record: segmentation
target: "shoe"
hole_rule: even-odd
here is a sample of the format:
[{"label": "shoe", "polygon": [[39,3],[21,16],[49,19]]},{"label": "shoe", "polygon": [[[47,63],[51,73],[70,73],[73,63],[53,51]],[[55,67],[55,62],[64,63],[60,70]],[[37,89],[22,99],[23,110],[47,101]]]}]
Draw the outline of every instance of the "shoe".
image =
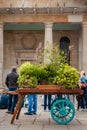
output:
[{"label": "shoe", "polygon": [[10,114],[14,114],[14,112],[10,112]]},{"label": "shoe", "polygon": [[27,115],[32,115],[32,113],[31,113],[26,112],[26,113],[23,114]]},{"label": "shoe", "polygon": [[79,111],[84,111],[84,109],[82,108],[80,108]]},{"label": "shoe", "polygon": [[11,112],[10,111],[6,111],[6,113],[10,114]]},{"label": "shoe", "polygon": [[36,115],[36,113],[32,113],[35,115]]}]

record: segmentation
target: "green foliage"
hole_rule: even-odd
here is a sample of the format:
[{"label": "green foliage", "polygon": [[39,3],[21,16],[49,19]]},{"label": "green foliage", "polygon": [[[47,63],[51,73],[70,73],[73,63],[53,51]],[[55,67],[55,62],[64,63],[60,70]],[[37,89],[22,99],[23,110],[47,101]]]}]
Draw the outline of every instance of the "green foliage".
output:
[{"label": "green foliage", "polygon": [[50,64],[45,64],[44,69],[44,71],[45,69],[47,73],[45,78],[48,84],[54,83],[53,82],[53,80],[56,75],[57,75],[57,71],[59,67],[53,64],[54,63],[48,63]]},{"label": "green foliage", "polygon": [[29,86],[32,88],[38,87],[37,86],[38,84],[37,79],[34,75],[33,77],[31,76],[28,81]]},{"label": "green foliage", "polygon": [[54,76],[55,78],[57,75],[57,71],[59,68],[61,64],[65,64],[66,62],[66,57],[63,51],[60,51],[59,46],[55,44],[53,44],[53,47],[49,49],[49,45],[50,47],[49,43],[47,43],[47,47],[44,51],[44,57],[46,54],[46,56],[49,60],[48,61],[50,62],[45,63],[44,67],[45,71],[46,69],[47,75],[46,79],[48,84],[53,83]]},{"label": "green foliage", "polygon": [[51,50],[48,49],[50,48],[47,48],[44,52],[44,53],[46,52],[47,53],[43,55],[43,56],[47,54],[48,53],[49,62],[44,64],[43,66],[43,64],[39,64],[37,65],[31,64],[28,62],[26,62],[20,66],[18,70],[19,74],[18,83],[19,87],[27,86],[31,87],[35,87],[39,84],[40,84],[42,80],[45,80],[47,84],[60,84],[65,88],[67,88],[74,89],[77,85],[79,81],[79,74],[76,68],[73,67],[65,63],[68,61],[66,61],[66,57],[63,51],[62,52],[60,51],[58,46],[56,45],[55,44]]},{"label": "green foliage", "polygon": [[[47,42],[46,49],[45,49],[43,53],[42,51],[42,53],[38,58],[38,63],[43,64],[41,65],[45,64],[49,64],[49,63],[54,66],[55,64],[55,66],[59,66],[60,64],[68,62],[66,60],[66,56],[64,52],[65,51],[62,51],[60,50],[58,45],[54,43],[52,47],[51,48],[49,42]],[[43,63],[43,61],[42,62],[41,63],[41,58],[43,60],[44,59],[45,56],[46,59],[50,59],[46,61],[49,61],[47,63]]]},{"label": "green foliage", "polygon": [[54,67],[55,66],[59,66],[64,63],[66,63],[66,57],[64,53],[65,52],[60,50],[58,45],[54,44],[53,43],[53,48],[51,49],[51,53],[49,57],[51,65],[52,63]]},{"label": "green foliage", "polygon": [[21,87],[22,87],[28,82],[27,79],[25,75],[19,75],[18,80],[18,86]]},{"label": "green foliage", "polygon": [[32,72],[31,67],[32,69],[32,64],[28,63],[30,62],[25,62],[25,63],[21,65],[18,69],[18,73],[21,75],[25,75],[33,73]]},{"label": "green foliage", "polygon": [[72,89],[76,88],[77,85],[79,81],[80,77],[78,72],[76,68],[73,67],[68,65],[69,64],[62,64],[59,68],[57,72],[57,75],[54,79],[54,83],[57,84],[61,84],[64,88],[68,88]]},{"label": "green foliage", "polygon": [[[42,79],[46,79],[45,78],[47,74],[47,73],[43,66],[39,65],[30,64],[29,62],[25,62],[25,63],[21,65],[18,69],[19,76],[18,81],[19,88],[20,87],[24,87],[22,86],[26,85],[30,87],[34,86],[33,87],[35,86],[36,88],[36,86]],[[37,83],[36,81],[37,79]],[[36,82],[36,85],[35,84]]]}]

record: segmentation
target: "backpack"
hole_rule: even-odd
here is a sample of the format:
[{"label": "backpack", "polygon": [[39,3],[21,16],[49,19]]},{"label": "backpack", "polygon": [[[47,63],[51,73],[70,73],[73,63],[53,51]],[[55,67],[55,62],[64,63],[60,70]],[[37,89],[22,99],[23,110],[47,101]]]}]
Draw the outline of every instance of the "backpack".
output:
[{"label": "backpack", "polygon": [[7,109],[8,105],[8,95],[4,94],[2,94],[0,98],[0,109]]}]

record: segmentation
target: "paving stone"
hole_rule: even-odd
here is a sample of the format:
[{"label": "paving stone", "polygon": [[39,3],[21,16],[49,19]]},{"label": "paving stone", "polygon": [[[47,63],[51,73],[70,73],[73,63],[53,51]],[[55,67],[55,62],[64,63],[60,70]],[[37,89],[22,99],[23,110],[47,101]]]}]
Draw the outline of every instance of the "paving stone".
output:
[{"label": "paving stone", "polygon": [[29,125],[31,126],[27,125],[21,125],[19,129],[20,130],[43,130],[43,126],[41,125]]},{"label": "paving stone", "polygon": [[72,126],[68,126],[69,130],[87,130],[87,126],[82,125],[74,126],[76,125]]},{"label": "paving stone", "polygon": [[56,124],[58,125],[47,125],[49,126],[45,125],[43,128],[43,130],[68,130],[67,125],[60,125]]},{"label": "paving stone", "polygon": [[10,125],[11,126],[7,125],[5,126],[0,126],[0,130],[18,130],[18,126]]},{"label": "paving stone", "polygon": [[0,110],[0,130],[87,130],[87,111],[76,111],[76,114],[74,119],[67,125],[60,125],[54,122],[52,119],[49,111],[44,112],[42,108],[42,110],[40,109],[38,110],[38,114],[36,115],[31,115],[33,116],[28,115],[24,115],[24,114],[27,110],[27,108],[23,108],[21,111],[20,115],[18,120],[15,120],[13,124],[9,123],[11,122],[12,115],[6,113],[5,114],[6,110]]}]

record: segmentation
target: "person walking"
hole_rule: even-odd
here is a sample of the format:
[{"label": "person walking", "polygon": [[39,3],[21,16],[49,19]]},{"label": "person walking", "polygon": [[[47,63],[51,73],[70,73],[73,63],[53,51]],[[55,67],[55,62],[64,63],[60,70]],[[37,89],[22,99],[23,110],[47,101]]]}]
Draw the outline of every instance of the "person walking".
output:
[{"label": "person walking", "polygon": [[[7,75],[5,83],[8,88],[9,91],[14,91],[18,89],[18,85],[17,82],[19,75],[17,74],[17,70],[16,66],[12,66],[11,72],[8,74]],[[9,94],[8,103],[8,111],[5,113],[8,113],[13,114],[14,112],[15,107],[18,99],[18,95],[13,95]]]},{"label": "person walking", "polygon": [[37,113],[37,94],[29,94],[28,97],[28,112],[24,113],[26,115],[36,115]]}]

